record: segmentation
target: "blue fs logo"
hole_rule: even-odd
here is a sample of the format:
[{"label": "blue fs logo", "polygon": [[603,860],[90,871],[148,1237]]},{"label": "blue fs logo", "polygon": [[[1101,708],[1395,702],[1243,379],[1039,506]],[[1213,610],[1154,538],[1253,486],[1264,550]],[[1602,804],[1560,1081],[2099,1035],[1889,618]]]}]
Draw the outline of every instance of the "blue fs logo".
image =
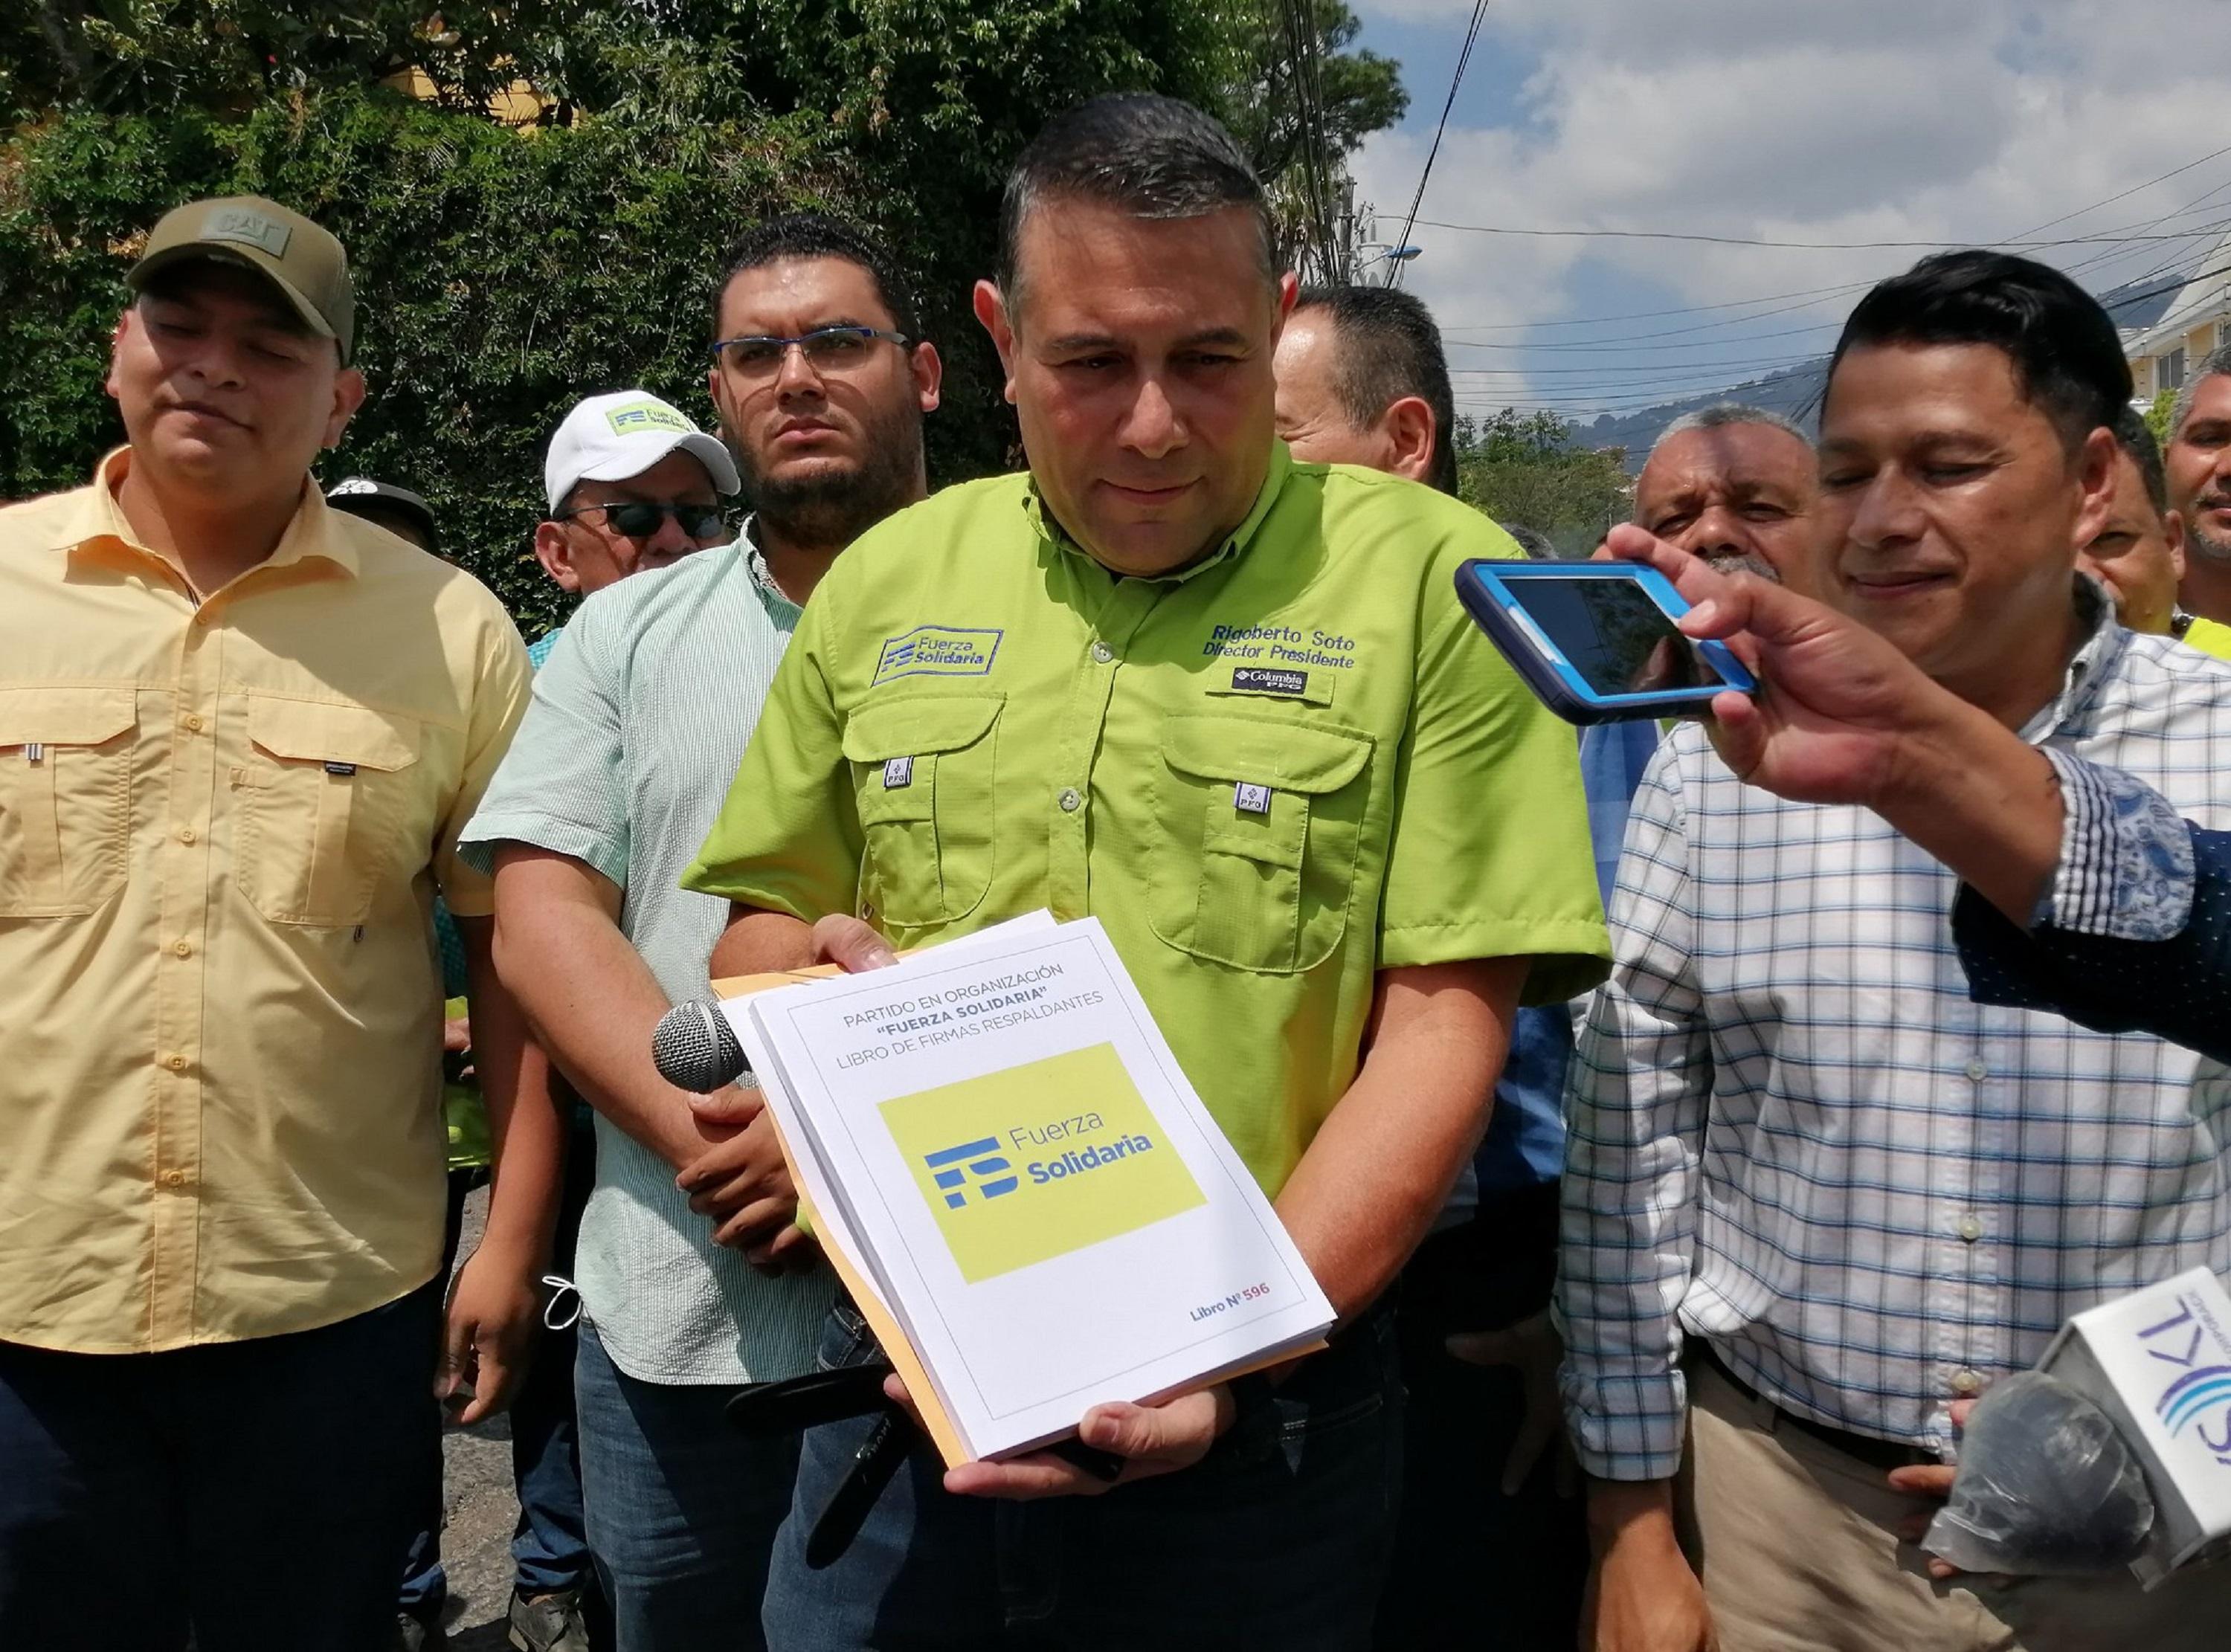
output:
[{"label": "blue fs logo", "polygon": [[1009,1160],[1000,1153],[998,1140],[988,1137],[924,1155],[924,1161],[949,1209],[963,1209],[971,1178],[980,1199],[987,1200],[1015,1191],[1020,1182]]}]

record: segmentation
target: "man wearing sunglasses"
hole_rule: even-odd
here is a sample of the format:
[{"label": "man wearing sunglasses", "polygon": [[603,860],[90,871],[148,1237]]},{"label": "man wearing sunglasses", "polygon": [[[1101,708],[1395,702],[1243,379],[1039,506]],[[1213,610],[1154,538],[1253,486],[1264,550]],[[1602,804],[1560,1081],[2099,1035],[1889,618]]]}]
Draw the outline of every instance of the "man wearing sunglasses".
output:
[{"label": "man wearing sunglasses", "polygon": [[[753,511],[736,539],[591,596],[540,675],[522,734],[463,838],[497,872],[500,970],[518,989],[551,1058],[597,1110],[597,1186],[574,1252],[585,1317],[574,1363],[587,1533],[612,1604],[618,1649],[756,1646],[768,1555],[791,1500],[798,1442],[746,1439],[721,1415],[736,1386],[807,1371],[831,1294],[828,1274],[788,1223],[790,1188],[750,1090],[695,1098],[664,1083],[650,1061],[651,1029],[672,1003],[708,991],[707,960],[728,915],[726,900],[682,890],[680,878],[721,809],[805,600],[856,534],[925,494],[922,416],[936,405],[940,369],[886,254],[854,229],[822,217],[787,217],[754,227],[734,248],[712,307],[710,389]],[[552,517],[537,542],[554,578],[591,579],[597,550],[643,567],[702,544],[689,513],[737,481],[684,422],[631,460],[551,468]],[[594,445],[643,442],[640,398],[574,416]]]},{"label": "man wearing sunglasses", "polygon": [[[740,491],[737,470],[723,444],[667,403],[637,389],[586,397],[568,415],[553,439],[544,469],[550,514],[535,530],[534,555],[554,582],[568,592],[590,595],[640,571],[667,566],[692,552],[733,538],[720,499]],[[538,667],[553,644],[555,634],[536,644]]]}]

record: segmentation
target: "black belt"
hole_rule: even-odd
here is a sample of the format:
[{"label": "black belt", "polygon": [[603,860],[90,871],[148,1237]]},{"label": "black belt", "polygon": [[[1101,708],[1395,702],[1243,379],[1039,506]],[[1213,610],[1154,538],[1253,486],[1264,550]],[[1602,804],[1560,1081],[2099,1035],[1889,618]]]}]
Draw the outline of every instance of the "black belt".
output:
[{"label": "black belt", "polygon": [[1769,1406],[1782,1423],[1870,1467],[1886,1472],[1894,1468],[1939,1463],[1937,1455],[1922,1448],[1839,1429],[1794,1412],[1765,1397],[1737,1375],[1705,1339],[1692,1336],[1688,1345],[1698,1362],[1706,1365],[1749,1401]]}]

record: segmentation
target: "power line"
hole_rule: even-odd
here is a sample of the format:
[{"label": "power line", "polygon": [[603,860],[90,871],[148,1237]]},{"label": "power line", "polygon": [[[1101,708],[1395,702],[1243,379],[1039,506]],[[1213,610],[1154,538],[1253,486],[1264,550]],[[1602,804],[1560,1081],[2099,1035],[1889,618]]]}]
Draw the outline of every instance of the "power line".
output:
[{"label": "power line", "polygon": [[[1487,8],[1488,0],[1475,0],[1445,103],[1400,234],[1394,244],[1396,249],[1408,245],[1410,236],[1419,220],[1417,216],[1448,120]],[[1385,285],[1391,287],[1399,283],[1403,261],[1389,255],[1386,261],[1388,267]]]},{"label": "power line", "polygon": [[2021,232],[2023,236],[2031,236],[2141,191],[2218,158],[2231,153],[2231,144],[2118,193]]},{"label": "power line", "polygon": [[[1793,300],[1825,299],[1865,290],[1874,283],[1865,281],[1759,295],[1747,299],[1652,310],[1514,323],[1484,324],[1445,328],[1444,333],[1530,331],[1550,328],[1580,327],[1746,308]],[[2229,145],[2145,181],[2018,232],[2016,241],[2034,236],[2042,230],[2107,205],[2231,152]],[[2157,222],[2179,216],[2231,186],[2230,181],[2190,200]],[[2097,261],[2112,261],[2113,254],[2097,255]],[[1736,317],[1729,324],[1736,326],[1748,318]],[[2096,261],[2086,259],[2078,268]]]},{"label": "power line", "polygon": [[1987,242],[1930,240],[1823,241],[1789,241],[1672,231],[1492,226],[1418,219],[1425,227],[1486,235],[1542,238],[1590,238],[1646,240],[1783,249],[1828,250],[1919,249],[1937,250],[1980,246],[1995,248],[2043,248],[2107,242],[2164,242],[2187,239],[2190,233],[2132,236],[2096,235],[2053,239]]}]

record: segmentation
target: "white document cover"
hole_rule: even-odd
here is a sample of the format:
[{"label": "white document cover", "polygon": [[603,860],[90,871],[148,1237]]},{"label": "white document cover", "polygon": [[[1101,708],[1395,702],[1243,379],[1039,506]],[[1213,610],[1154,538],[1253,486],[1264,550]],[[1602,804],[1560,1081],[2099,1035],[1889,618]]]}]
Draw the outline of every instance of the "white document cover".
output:
[{"label": "white document cover", "polygon": [[825,1232],[877,1286],[910,1338],[967,1449],[982,1458],[1008,1455],[1069,1435],[1094,1403],[1157,1399],[1317,1341],[1333,1322],[1332,1311],[1268,1202],[1192,1090],[1096,920],[1049,926],[1041,918],[916,955],[889,969],[787,987],[730,1003],[728,1013],[785,1133]]}]

